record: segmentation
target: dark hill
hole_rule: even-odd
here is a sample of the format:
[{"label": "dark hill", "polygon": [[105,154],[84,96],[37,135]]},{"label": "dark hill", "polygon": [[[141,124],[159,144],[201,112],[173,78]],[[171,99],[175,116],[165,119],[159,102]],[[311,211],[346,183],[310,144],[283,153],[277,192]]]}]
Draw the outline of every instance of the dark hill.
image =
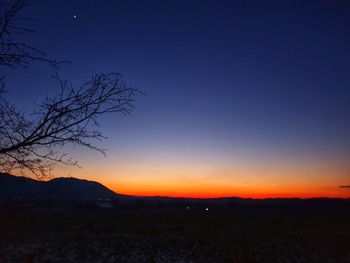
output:
[{"label": "dark hill", "polygon": [[101,184],[96,182],[74,178],[56,178],[49,181],[40,181],[29,178],[0,173],[0,200],[7,201],[14,201],[46,199],[63,200],[92,200],[105,199],[118,196],[117,194]]}]

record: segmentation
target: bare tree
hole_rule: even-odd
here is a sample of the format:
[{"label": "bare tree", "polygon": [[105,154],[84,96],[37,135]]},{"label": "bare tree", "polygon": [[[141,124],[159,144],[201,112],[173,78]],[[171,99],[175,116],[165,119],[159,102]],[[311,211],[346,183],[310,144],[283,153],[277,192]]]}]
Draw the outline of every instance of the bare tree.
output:
[{"label": "bare tree", "polygon": [[[30,172],[40,179],[45,178],[50,172],[55,164],[60,163],[67,165],[78,165],[68,154],[63,152],[63,148],[69,144],[82,146],[105,154],[105,150],[98,147],[93,143],[105,138],[100,131],[97,120],[100,115],[119,112],[128,115],[134,107],[134,99],[135,93],[139,92],[126,84],[119,73],[111,73],[107,74],[96,74],[83,85],[76,87],[55,75],[59,88],[56,95],[47,97],[30,113],[20,112],[4,98],[4,83],[1,81],[0,92],[0,172],[19,172],[23,173]],[[43,52],[37,50],[26,44],[17,42],[10,37],[13,33],[29,31],[14,24],[18,21],[17,14],[24,6],[24,1],[18,0],[11,5],[6,2],[0,5],[3,12],[0,16],[0,65],[12,68],[20,66],[27,66],[31,60],[43,61],[55,66],[61,63],[60,61],[48,59]]]},{"label": "bare tree", "polygon": [[44,52],[33,47],[25,43],[15,40],[16,35],[28,32],[32,32],[34,31],[21,25],[29,20],[29,18],[19,16],[20,11],[25,7],[25,0],[9,1],[0,0],[0,66],[4,66],[13,68],[21,66],[27,67],[30,61],[34,60],[48,63],[53,66],[57,66],[65,61],[63,61],[48,58]]}]

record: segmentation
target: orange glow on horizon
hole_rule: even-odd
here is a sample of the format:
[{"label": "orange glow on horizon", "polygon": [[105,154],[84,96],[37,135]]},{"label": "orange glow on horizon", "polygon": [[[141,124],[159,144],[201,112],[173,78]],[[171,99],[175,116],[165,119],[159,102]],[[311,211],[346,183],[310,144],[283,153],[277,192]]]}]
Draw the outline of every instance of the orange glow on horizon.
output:
[{"label": "orange glow on horizon", "polygon": [[320,197],[343,198],[350,198],[350,188],[339,188],[339,186],[349,184],[350,178],[350,167],[333,165],[318,165],[312,166],[308,165],[290,166],[261,166],[257,165],[228,167],[213,167],[209,168],[201,166],[171,167],[163,165],[132,164],[128,163],[115,168],[113,164],[103,166],[96,166],[92,165],[88,168],[80,169],[74,168],[70,173],[64,167],[55,174],[69,175],[75,177],[99,182],[115,192],[120,194],[142,196],[156,196],[202,198],[236,197],[261,199],[266,198],[315,198]]},{"label": "orange glow on horizon", "polygon": [[[158,196],[162,197],[183,198],[204,198],[202,199],[209,198],[248,198],[257,199],[280,198],[298,198],[302,199],[311,198],[350,198],[350,194],[326,194],[322,193],[318,194],[307,194],[303,193],[297,194],[299,193],[291,194],[238,194],[228,193],[216,194],[208,193],[210,194],[202,193],[204,194],[198,193],[193,193],[189,194],[187,193],[183,193],[159,192],[145,191],[143,192],[131,191],[129,192],[117,192],[120,194],[135,196],[140,196],[151,197]],[[111,187],[110,189],[114,191]]]},{"label": "orange glow on horizon", "polygon": [[228,197],[251,198],[255,199],[276,198],[323,198],[321,197],[329,198],[350,198],[350,190],[342,190],[334,189],[326,191],[311,191],[307,192],[306,190],[302,191],[302,189],[288,189],[276,191],[273,189],[257,189],[229,191],[225,191],[221,189],[213,190],[207,190],[195,188],[191,190],[168,189],[140,188],[133,187],[127,188],[117,187],[112,184],[107,184],[105,185],[115,192],[121,194],[139,196],[159,196],[168,197],[191,198],[215,198]]}]

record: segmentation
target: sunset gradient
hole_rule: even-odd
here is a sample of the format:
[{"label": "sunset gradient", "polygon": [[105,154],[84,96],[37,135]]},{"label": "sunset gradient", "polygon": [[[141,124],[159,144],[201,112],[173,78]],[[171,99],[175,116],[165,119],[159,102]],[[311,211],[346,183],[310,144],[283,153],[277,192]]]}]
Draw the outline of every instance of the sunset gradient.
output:
[{"label": "sunset gradient", "polygon": [[50,76],[56,73],[78,86],[96,72],[121,72],[128,84],[143,91],[147,95],[137,95],[135,109],[130,115],[110,114],[99,119],[101,131],[108,139],[94,144],[107,149],[107,157],[80,147],[62,149],[76,159],[82,168],[57,166],[53,176],[70,176],[98,181],[118,193],[132,195],[194,197],[215,197],[232,196],[258,198],[281,197],[350,197],[350,188],[340,188],[341,185],[350,185],[350,36],[350,6],[348,1],[283,1],[279,0],[263,1],[140,1],[136,0],[106,1],[73,0],[69,1],[34,1],[28,6],[25,16],[36,18],[29,24],[38,34],[25,34],[26,42],[55,58],[72,61],[56,70],[41,63],[32,63],[29,69],[16,69],[5,76],[9,91],[6,95],[11,102],[28,112],[48,94],[58,93],[57,83]]},{"label": "sunset gradient", "polygon": [[152,158],[136,160],[108,160],[114,157],[109,157],[106,159],[91,161],[86,164],[83,163],[84,168],[75,168],[58,170],[55,174],[65,176],[70,175],[100,182],[114,191],[121,194],[148,196],[192,197],[201,198],[226,197],[261,198],[294,198],[331,197],[350,198],[350,192],[349,188],[342,188],[338,186],[346,184],[349,180],[350,165],[346,164],[324,163],[301,164],[261,163],[256,162],[240,164],[232,162],[232,164],[220,164],[206,160],[199,162],[188,160],[173,160],[168,162],[164,161],[160,164],[156,164],[161,157],[152,160]]}]

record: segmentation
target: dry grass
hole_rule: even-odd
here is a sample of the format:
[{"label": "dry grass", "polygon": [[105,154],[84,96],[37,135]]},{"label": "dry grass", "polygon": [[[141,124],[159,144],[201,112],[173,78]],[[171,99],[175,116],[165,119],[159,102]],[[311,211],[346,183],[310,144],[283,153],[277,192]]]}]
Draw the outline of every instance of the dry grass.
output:
[{"label": "dry grass", "polygon": [[301,262],[350,263],[350,213],[328,214],[318,213],[288,214],[255,212],[214,211],[212,209],[208,212],[203,211],[169,210],[122,210],[110,212],[58,213],[24,213],[8,214],[0,218],[0,262],[142,262],[234,262],[238,263],[259,262]]}]

